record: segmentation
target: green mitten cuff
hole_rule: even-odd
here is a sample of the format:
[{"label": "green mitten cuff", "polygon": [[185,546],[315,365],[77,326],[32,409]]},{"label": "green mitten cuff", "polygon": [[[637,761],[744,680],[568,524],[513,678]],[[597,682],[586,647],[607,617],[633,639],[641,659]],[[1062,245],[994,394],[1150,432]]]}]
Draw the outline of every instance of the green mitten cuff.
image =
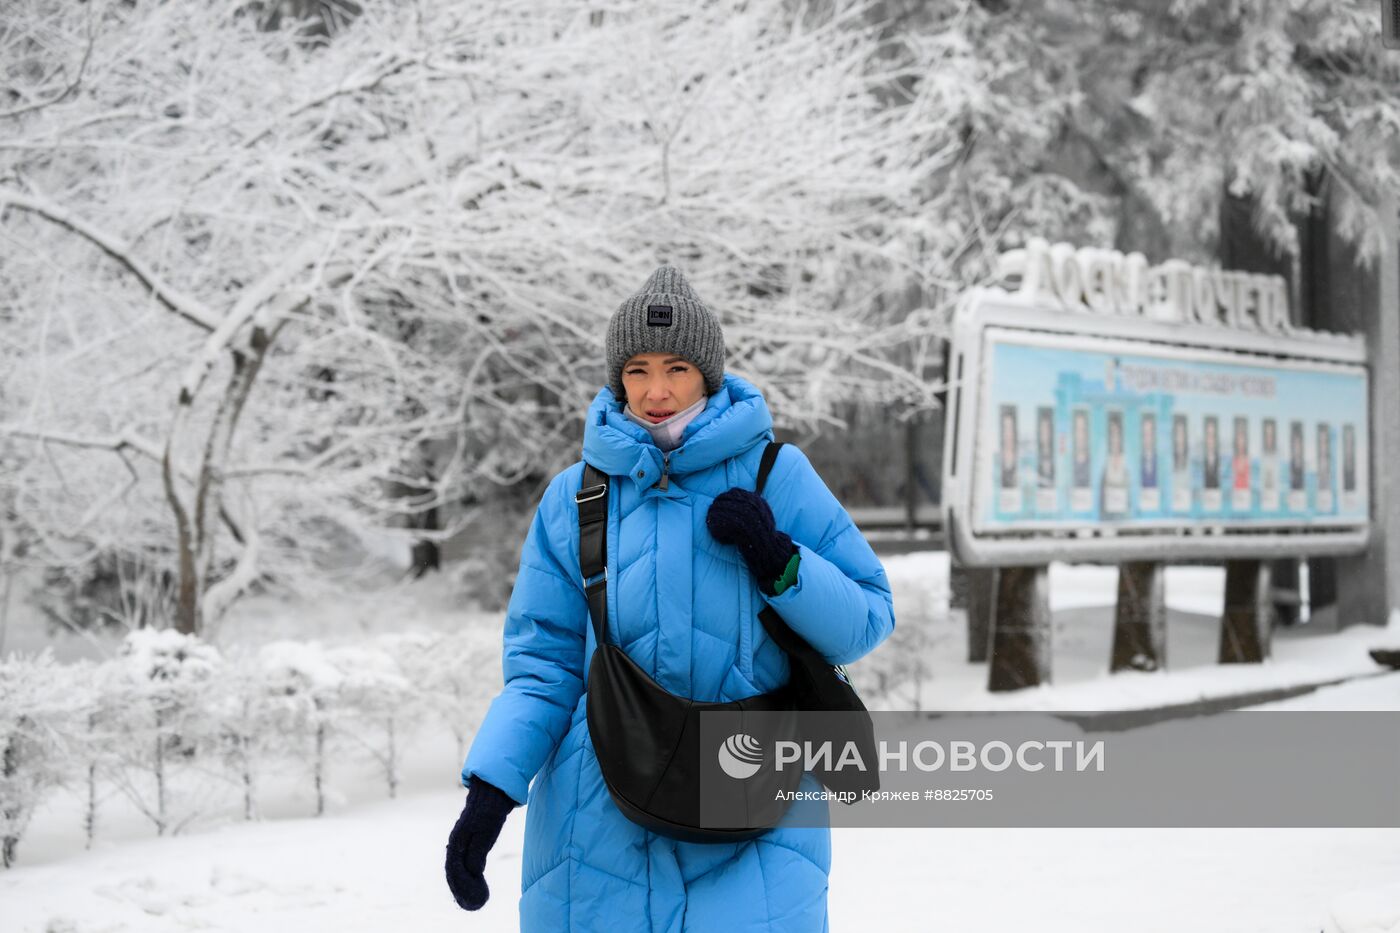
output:
[{"label": "green mitten cuff", "polygon": [[786,566],[782,575],[773,585],[773,595],[777,596],[797,582],[800,559],[800,554],[794,551]]}]

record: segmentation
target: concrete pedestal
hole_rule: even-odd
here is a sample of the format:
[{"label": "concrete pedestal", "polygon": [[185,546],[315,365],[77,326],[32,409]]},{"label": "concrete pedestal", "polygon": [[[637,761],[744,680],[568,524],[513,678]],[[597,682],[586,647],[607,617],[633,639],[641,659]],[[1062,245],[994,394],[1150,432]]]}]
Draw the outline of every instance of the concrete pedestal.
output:
[{"label": "concrete pedestal", "polygon": [[1218,659],[1220,663],[1258,663],[1269,656],[1273,619],[1273,607],[1270,595],[1270,564],[1257,560],[1237,560],[1226,562],[1225,602]]},{"label": "concrete pedestal", "polygon": [[997,604],[997,582],[998,570],[994,568],[966,570],[966,602],[968,647],[967,654],[969,663],[987,662],[991,648],[990,644]]},{"label": "concrete pedestal", "polygon": [[1025,567],[1004,567],[997,570],[996,601],[989,672],[988,689],[994,693],[1051,683],[1051,616],[1048,599],[1048,566],[1041,565]]},{"label": "concrete pedestal", "polygon": [[1164,594],[1165,565],[1158,562],[1130,562],[1120,565],[1110,670],[1115,672],[1126,669],[1148,671],[1166,667],[1166,608]]}]

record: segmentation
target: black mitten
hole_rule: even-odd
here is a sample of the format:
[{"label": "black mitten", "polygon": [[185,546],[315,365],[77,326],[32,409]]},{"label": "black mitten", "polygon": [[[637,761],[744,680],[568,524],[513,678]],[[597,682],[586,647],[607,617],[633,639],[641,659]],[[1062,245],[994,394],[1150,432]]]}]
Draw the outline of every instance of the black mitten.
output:
[{"label": "black mitten", "polygon": [[466,804],[449,836],[446,851],[446,879],[458,905],[465,910],[477,910],[488,901],[489,890],[483,874],[486,857],[496,840],[508,814],[518,804],[501,790],[477,776],[470,779]]},{"label": "black mitten", "polygon": [[763,496],[735,486],[715,498],[707,514],[707,529],[716,541],[737,546],[744,561],[764,592],[770,596],[797,549],[789,535],[776,529],[772,511]]}]

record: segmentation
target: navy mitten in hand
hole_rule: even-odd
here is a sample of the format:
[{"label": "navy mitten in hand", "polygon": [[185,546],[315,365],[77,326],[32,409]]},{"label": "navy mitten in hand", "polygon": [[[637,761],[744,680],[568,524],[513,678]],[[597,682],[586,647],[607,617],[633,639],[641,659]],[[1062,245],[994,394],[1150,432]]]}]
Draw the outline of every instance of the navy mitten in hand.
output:
[{"label": "navy mitten in hand", "polygon": [[459,906],[466,910],[477,910],[488,901],[489,890],[484,877],[484,867],[487,854],[494,844],[508,814],[518,803],[499,789],[478,777],[472,777],[470,781],[464,808],[450,834],[447,846],[445,871],[448,884]]},{"label": "navy mitten in hand", "polygon": [[798,552],[790,536],[776,528],[773,514],[765,499],[752,491],[736,487],[726,491],[715,498],[707,514],[707,527],[712,537],[721,543],[737,546],[743,559],[765,594],[774,595],[775,587],[784,576],[792,559]]}]

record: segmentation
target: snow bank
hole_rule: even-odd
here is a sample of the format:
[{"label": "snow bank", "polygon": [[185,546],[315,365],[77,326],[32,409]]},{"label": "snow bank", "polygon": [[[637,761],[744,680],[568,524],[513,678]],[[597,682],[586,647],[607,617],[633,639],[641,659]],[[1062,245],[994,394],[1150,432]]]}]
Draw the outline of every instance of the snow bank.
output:
[{"label": "snow bank", "polygon": [[1328,920],[1322,933],[1400,933],[1400,881],[1390,884],[1349,892],[1335,898],[1330,906]]}]

